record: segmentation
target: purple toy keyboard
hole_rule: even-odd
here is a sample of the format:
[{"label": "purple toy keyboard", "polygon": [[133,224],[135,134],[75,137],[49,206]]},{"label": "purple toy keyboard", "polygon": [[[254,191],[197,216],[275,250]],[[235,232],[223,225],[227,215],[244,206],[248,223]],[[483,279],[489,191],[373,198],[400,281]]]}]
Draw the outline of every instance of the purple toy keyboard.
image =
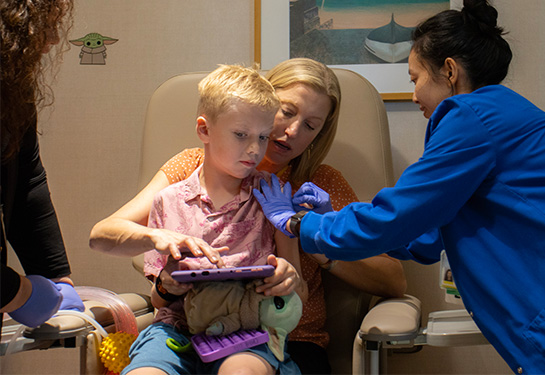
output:
[{"label": "purple toy keyboard", "polygon": [[267,332],[260,330],[239,330],[228,335],[222,336],[208,336],[204,333],[198,334],[191,337],[192,344],[195,350],[203,362],[207,363],[225,357],[229,355],[243,350],[269,341],[269,337]]}]

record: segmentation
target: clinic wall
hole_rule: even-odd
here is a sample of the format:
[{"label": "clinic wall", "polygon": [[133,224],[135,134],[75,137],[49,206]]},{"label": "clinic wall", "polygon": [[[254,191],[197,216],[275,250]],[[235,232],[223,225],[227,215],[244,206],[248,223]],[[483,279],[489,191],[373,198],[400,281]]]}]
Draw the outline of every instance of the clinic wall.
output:
[{"label": "clinic wall", "polygon": [[[219,63],[251,63],[253,59],[253,0],[164,0],[151,2],[147,0],[76,0],[75,22],[69,39],[77,39],[93,31],[119,40],[107,47],[106,65],[88,66],[78,64],[80,48],[74,46],[67,52],[55,85],[55,108],[41,113],[41,146],[52,195],[60,221],[73,271],[73,278],[77,284],[102,287],[118,292],[136,291],[145,293],[149,291],[148,283],[132,269],[129,259],[109,256],[91,251],[88,246],[88,235],[93,224],[113,212],[137,192],[140,140],[147,101],[156,87],[171,76],[182,72],[211,70]],[[544,73],[540,66],[545,59],[545,2],[541,0],[510,1],[496,0],[496,5],[500,13],[500,22],[511,32],[508,36],[515,54],[507,84],[528,97],[541,108],[545,109]],[[416,354],[393,354],[389,359],[391,374],[508,374],[509,370],[492,348],[484,346],[469,348],[425,348]],[[421,155],[426,123],[417,107],[409,102],[390,102],[386,104],[390,126],[395,178]],[[78,350],[59,349],[14,355],[4,362],[4,374],[72,374],[77,372]],[[409,262],[404,264],[409,283],[409,292],[423,301],[423,323],[429,311],[456,308],[445,303],[437,282],[438,268]]]}]

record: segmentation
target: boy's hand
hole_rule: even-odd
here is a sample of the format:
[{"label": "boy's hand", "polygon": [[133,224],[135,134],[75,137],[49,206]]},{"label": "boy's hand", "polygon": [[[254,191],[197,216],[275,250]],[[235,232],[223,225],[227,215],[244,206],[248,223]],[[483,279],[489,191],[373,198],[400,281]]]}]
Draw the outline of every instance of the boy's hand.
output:
[{"label": "boy's hand", "polygon": [[158,276],[161,280],[162,285],[165,290],[169,293],[175,295],[182,295],[186,293],[193,287],[193,283],[181,283],[173,279],[170,274],[174,271],[188,269],[187,265],[183,261],[179,261],[171,256],[169,256],[167,262],[165,266]]},{"label": "boy's hand", "polygon": [[227,247],[216,248],[212,247],[202,239],[186,235],[165,229],[154,229],[151,238],[154,244],[155,249],[161,253],[170,255],[177,260],[181,259],[181,251],[190,251],[193,255],[198,257],[202,256],[206,256],[211,263],[216,265],[219,268],[225,267],[220,252],[224,252],[230,249]]},{"label": "boy's hand", "polygon": [[283,296],[288,295],[292,292],[301,287],[303,282],[297,271],[289,262],[282,258],[279,258],[273,255],[268,256],[267,263],[275,267],[275,273],[271,276],[264,279],[264,284],[260,285],[256,288],[256,292],[262,293],[266,296]]}]

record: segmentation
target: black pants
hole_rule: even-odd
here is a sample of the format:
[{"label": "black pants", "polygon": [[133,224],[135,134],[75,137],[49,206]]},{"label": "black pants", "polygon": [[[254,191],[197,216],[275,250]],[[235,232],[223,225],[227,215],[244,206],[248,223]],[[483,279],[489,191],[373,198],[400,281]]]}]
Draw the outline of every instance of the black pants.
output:
[{"label": "black pants", "polygon": [[331,374],[331,369],[325,349],[315,343],[298,341],[289,341],[288,344],[287,351],[300,369],[302,374],[306,375]]}]

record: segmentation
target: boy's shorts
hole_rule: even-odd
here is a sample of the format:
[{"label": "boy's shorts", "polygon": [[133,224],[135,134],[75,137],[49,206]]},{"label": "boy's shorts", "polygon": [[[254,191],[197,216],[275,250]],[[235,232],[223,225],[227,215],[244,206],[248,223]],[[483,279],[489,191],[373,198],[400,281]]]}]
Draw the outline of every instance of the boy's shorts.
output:
[{"label": "boy's shorts", "polygon": [[[120,374],[123,375],[134,369],[145,367],[152,367],[160,369],[168,374],[217,374],[219,368],[225,359],[224,358],[208,363],[202,362],[196,352],[192,350],[179,354],[170,349],[166,344],[167,338],[172,338],[183,346],[191,341],[183,334],[177,331],[173,326],[163,323],[156,323],[151,325],[141,332],[130,348],[129,355],[131,359],[130,363]],[[267,344],[262,344],[246,350],[245,351],[253,353],[263,358],[276,370],[276,374],[300,374],[299,368],[286,352],[284,362],[280,362],[270,350]]]}]

